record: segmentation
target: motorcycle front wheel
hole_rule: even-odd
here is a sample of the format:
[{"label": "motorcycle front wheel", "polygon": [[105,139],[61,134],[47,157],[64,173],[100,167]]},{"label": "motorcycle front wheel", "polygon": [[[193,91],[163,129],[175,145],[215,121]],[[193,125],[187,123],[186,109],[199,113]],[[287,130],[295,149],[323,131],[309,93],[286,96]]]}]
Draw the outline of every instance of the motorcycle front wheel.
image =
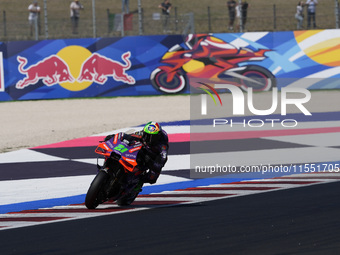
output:
[{"label": "motorcycle front wheel", "polygon": [[268,91],[272,89],[274,87],[276,87],[276,79],[274,75],[268,70],[267,69],[260,66],[254,65],[249,65],[240,73],[246,78],[242,79],[243,78],[239,79],[239,82],[240,86],[243,90],[247,90],[247,88],[252,88],[254,92],[255,91]]},{"label": "motorcycle front wheel", "polygon": [[85,202],[86,207],[89,209],[95,209],[99,204],[103,202],[102,192],[109,177],[109,175],[103,171],[99,171],[98,173],[92,182],[90,186],[86,195]]},{"label": "motorcycle front wheel", "polygon": [[159,68],[156,68],[151,74],[150,78],[152,86],[159,91],[169,94],[175,94],[181,92],[186,88],[186,84],[187,84],[185,76],[179,72],[176,73],[173,79],[169,82],[167,82],[168,73],[163,70]]}]

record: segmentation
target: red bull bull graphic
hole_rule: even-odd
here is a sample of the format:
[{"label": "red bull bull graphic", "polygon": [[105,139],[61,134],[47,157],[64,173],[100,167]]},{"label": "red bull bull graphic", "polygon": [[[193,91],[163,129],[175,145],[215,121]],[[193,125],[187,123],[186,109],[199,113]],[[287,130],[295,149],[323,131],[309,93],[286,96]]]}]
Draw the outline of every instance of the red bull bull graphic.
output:
[{"label": "red bull bull graphic", "polygon": [[121,81],[128,84],[135,84],[135,79],[131,76],[126,74],[126,70],[130,69],[131,63],[129,59],[132,54],[128,51],[122,55],[122,60],[126,63],[124,64],[119,63],[121,62],[115,61],[97,53],[92,54],[83,64],[82,66],[80,75],[77,80],[80,82],[85,80],[89,81],[93,81],[100,84],[104,84],[107,81],[108,77],[112,77],[116,81]]},{"label": "red bull bull graphic", "polygon": [[30,85],[35,85],[40,80],[42,80],[43,84],[47,86],[51,86],[67,82],[68,84],[61,87],[74,91],[79,90],[75,88],[77,84],[85,82],[90,85],[94,82],[102,85],[106,83],[109,77],[111,77],[116,81],[121,81],[130,85],[135,84],[135,78],[125,73],[131,66],[130,55],[131,57],[131,52],[127,52],[122,55],[123,64],[97,53],[92,54],[84,61],[83,61],[78,69],[80,70],[78,78],[73,77],[72,72],[75,73],[73,69],[71,72],[69,65],[61,56],[70,61],[64,54],[71,55],[70,51],[80,51],[81,54],[85,52],[80,46],[68,46],[69,50],[65,48],[61,50],[55,55],[50,56],[38,62],[38,63],[25,68],[28,62],[25,57],[18,56],[17,59],[19,63],[18,69],[20,73],[27,76],[23,79],[18,81],[15,88],[22,89]]},{"label": "red bull bull graphic", "polygon": [[72,82],[74,79],[70,74],[69,68],[65,61],[56,55],[51,56],[46,58],[34,65],[24,68],[27,64],[27,59],[24,57],[18,56],[17,59],[20,64],[19,65],[18,69],[20,73],[26,75],[25,79],[19,80],[16,84],[16,88],[22,89],[30,85],[34,85],[41,79],[46,86],[52,86],[56,84],[68,81]]}]

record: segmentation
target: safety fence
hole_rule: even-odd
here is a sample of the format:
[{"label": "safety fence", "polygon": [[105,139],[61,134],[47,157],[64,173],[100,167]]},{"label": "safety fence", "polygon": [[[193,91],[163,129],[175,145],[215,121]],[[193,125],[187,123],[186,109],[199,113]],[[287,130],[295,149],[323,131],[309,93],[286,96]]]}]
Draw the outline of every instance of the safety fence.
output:
[{"label": "safety fence", "polygon": [[[26,7],[21,5],[20,9],[8,7],[0,10],[2,24],[0,28],[0,41],[72,38],[86,38],[140,35],[180,34],[193,33],[210,33],[270,31],[288,31],[296,29],[298,23],[294,17],[296,10],[296,5],[295,1],[288,5],[286,1],[273,1],[269,4],[252,3],[248,9],[247,21],[244,30],[240,31],[236,26],[231,32],[228,28],[228,12],[224,1],[223,5],[203,4],[198,9],[193,6],[193,10],[182,8],[182,2],[173,5],[167,27],[163,25],[163,16],[157,6],[150,7],[147,3],[151,1],[130,1],[130,13],[122,18],[120,6],[120,0],[118,6],[107,5],[107,1],[83,1],[84,8],[81,12],[79,23],[79,33],[73,35],[69,13],[69,1],[64,2],[45,0],[40,0],[41,11],[37,23],[37,30],[31,35],[27,18],[28,14]],[[339,28],[339,6],[337,0],[326,0],[319,3],[316,14],[317,29],[330,29]],[[307,12],[303,24],[305,30],[307,27]],[[26,1],[28,5],[32,1]],[[18,0],[13,0],[12,4]],[[124,26],[121,21],[125,21]]]}]

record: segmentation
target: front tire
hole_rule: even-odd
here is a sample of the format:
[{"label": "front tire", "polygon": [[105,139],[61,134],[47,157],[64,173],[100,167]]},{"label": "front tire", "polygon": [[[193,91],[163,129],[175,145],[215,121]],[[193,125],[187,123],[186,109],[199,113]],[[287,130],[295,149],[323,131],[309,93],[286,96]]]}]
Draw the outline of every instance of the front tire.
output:
[{"label": "front tire", "polygon": [[95,209],[100,203],[104,202],[102,197],[100,197],[104,187],[108,179],[108,174],[100,170],[92,182],[86,195],[85,202],[86,207],[89,209]]},{"label": "front tire", "polygon": [[159,68],[156,68],[151,74],[150,79],[152,86],[159,91],[169,94],[174,94],[182,92],[186,87],[187,82],[185,76],[179,72],[175,74],[173,79],[169,82],[167,82],[168,73],[163,70]]}]

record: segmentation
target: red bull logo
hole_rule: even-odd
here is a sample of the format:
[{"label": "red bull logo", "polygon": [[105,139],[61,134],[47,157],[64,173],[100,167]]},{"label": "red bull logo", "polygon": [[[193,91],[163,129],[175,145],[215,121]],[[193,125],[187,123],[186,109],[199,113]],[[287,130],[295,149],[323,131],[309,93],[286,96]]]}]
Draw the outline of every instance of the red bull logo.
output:
[{"label": "red bull logo", "polygon": [[121,64],[121,63],[110,59],[104,56],[97,53],[92,54],[83,64],[82,66],[80,75],[77,80],[81,82],[84,80],[93,81],[100,84],[104,84],[107,81],[108,77],[112,77],[116,81],[121,81],[128,84],[135,84],[135,79],[131,76],[127,75],[125,71],[130,69],[131,65],[130,58],[131,53],[128,51],[121,56],[125,64]]},{"label": "red bull logo", "polygon": [[30,85],[35,85],[41,78],[45,85],[50,86],[63,82],[68,81],[72,82],[74,79],[70,74],[68,66],[61,58],[56,55],[53,55],[44,59],[36,64],[24,69],[27,63],[27,59],[23,57],[18,56],[17,59],[20,64],[19,65],[18,69],[20,73],[27,76],[25,78],[17,82],[16,88],[22,89]]},{"label": "red bull logo", "polygon": [[84,47],[72,45],[64,48],[55,55],[50,56],[42,60],[37,63],[27,67],[28,60],[24,57],[18,56],[17,59],[19,63],[18,69],[21,74],[25,75],[25,77],[17,82],[16,88],[21,89],[31,85],[34,85],[41,80],[45,86],[52,86],[58,84],[67,90],[76,91],[84,90],[94,82],[102,85],[108,81],[108,78],[112,77],[116,82],[123,82],[127,84],[135,84],[135,79],[125,72],[131,68],[131,63],[130,58],[131,54],[129,51],[124,53],[121,57],[124,63],[110,59],[98,53],[92,53]]}]

